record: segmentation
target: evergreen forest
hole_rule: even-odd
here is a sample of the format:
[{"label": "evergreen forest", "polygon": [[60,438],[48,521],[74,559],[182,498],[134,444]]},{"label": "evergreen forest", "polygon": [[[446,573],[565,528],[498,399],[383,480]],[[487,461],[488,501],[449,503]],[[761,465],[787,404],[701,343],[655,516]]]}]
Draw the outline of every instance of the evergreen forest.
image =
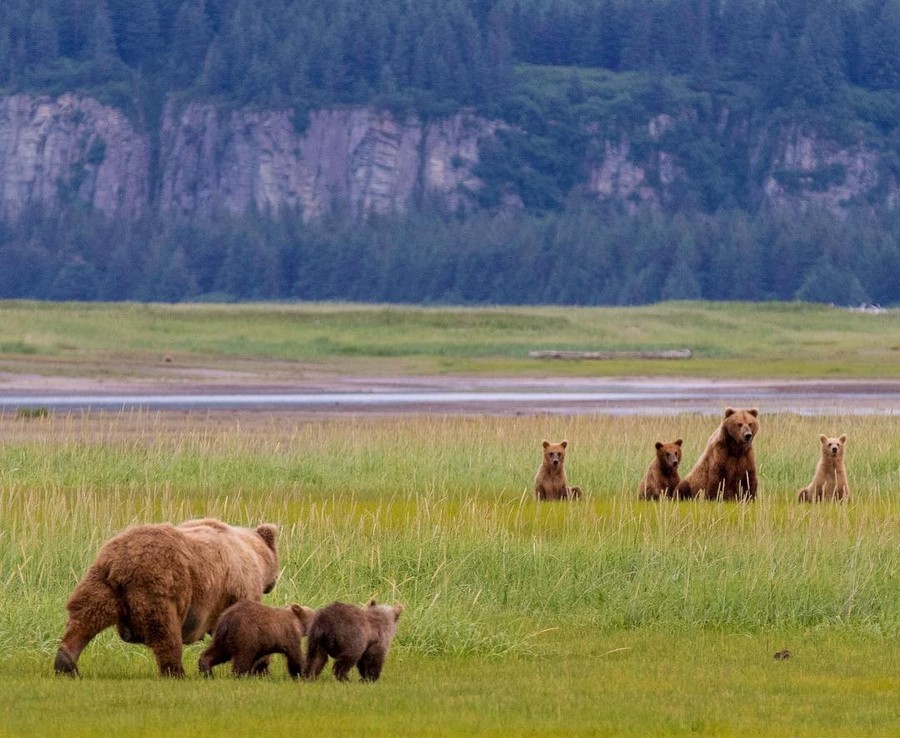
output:
[{"label": "evergreen forest", "polygon": [[[358,221],[340,209],[310,222],[291,212],[179,220],[152,213],[132,222],[110,220],[74,199],[53,212],[36,206],[0,225],[0,297],[90,300],[345,300],[438,303],[636,304],[672,299],[810,300],[846,304],[900,304],[900,211],[876,202],[849,202],[839,211],[811,208],[796,213],[772,212],[761,202],[759,177],[745,151],[716,129],[716,115],[725,107],[748,128],[763,130],[789,122],[809,125],[838,141],[865,139],[891,175],[900,180],[900,0],[378,0],[4,0],[0,5],[0,95],[78,91],[124,111],[140,130],[155,131],[167,100],[200,100],[237,108],[290,109],[301,131],[310,111],[332,105],[366,105],[433,119],[466,107],[510,125],[510,131],[484,152],[476,173],[485,183],[476,210],[455,214],[427,201],[406,214]],[[632,133],[660,112],[692,122],[673,129],[666,144],[696,176],[664,204],[624,208],[579,197],[577,185],[597,127]],[[511,185],[522,201],[514,213],[501,204]]]}]

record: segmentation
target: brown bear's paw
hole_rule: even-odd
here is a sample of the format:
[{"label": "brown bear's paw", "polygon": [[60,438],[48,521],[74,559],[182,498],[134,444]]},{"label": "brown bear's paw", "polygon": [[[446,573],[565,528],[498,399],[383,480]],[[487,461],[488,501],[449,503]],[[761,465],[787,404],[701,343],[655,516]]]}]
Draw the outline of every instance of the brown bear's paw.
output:
[{"label": "brown bear's paw", "polygon": [[75,661],[65,649],[61,648],[57,651],[54,663],[54,670],[57,675],[79,676],[79,672]]},{"label": "brown bear's paw", "polygon": [[185,674],[183,666],[180,664],[173,664],[171,665],[160,666],[159,670],[160,676],[168,678],[184,678]]},{"label": "brown bear's paw", "polygon": [[681,499],[685,500],[694,498],[694,494],[689,483],[681,482],[675,490],[673,497],[676,499]]}]

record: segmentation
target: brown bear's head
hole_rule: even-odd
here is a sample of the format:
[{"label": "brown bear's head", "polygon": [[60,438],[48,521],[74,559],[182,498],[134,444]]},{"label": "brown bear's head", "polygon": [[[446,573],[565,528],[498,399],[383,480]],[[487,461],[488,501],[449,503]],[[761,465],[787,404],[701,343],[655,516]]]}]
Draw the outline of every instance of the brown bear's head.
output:
[{"label": "brown bear's head", "polygon": [[729,407],[725,409],[723,427],[728,436],[738,443],[749,446],[759,431],[758,412],[757,408],[738,410]]},{"label": "brown bear's head", "polygon": [[559,443],[552,443],[545,439],[542,442],[544,463],[554,469],[562,466],[565,458],[565,451],[568,444],[567,440],[564,440]]},{"label": "brown bear's head", "polygon": [[279,573],[278,564],[278,554],[276,542],[277,527],[273,524],[264,524],[257,527],[255,531],[258,536],[262,539],[268,549],[272,552],[271,563],[268,570],[265,584],[263,592],[267,594],[273,590]]},{"label": "brown bear's head", "polygon": [[314,609],[296,604],[291,604],[284,609],[291,611],[295,617],[299,620],[301,628],[301,635],[305,636],[309,634],[309,631],[312,626],[316,613]]},{"label": "brown bear's head", "polygon": [[822,433],[819,438],[822,448],[822,453],[823,457],[839,458],[843,456],[845,444],[848,436],[844,434],[837,438],[831,438],[827,437]]},{"label": "brown bear's head", "polygon": [[682,449],[683,439],[677,439],[676,441],[669,443],[656,442],[655,446],[658,458],[662,464],[666,469],[675,470],[677,469],[682,458]]}]

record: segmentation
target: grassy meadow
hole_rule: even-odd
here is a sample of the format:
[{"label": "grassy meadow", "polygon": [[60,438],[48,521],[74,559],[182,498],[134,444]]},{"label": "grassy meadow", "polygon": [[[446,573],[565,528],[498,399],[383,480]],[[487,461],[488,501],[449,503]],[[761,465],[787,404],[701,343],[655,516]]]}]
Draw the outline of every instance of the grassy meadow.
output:
[{"label": "grassy meadow", "polygon": [[[170,355],[180,366],[215,364],[218,368],[253,369],[255,361],[264,361],[268,374],[297,364],[347,372],[456,373],[632,375],[829,378],[840,377],[897,377],[900,372],[900,309],[873,314],[832,307],[798,303],[669,303],[631,308],[506,307],[450,308],[342,304],[178,305],[54,303],[0,301],[0,370],[100,376],[130,376]],[[686,348],[694,353],[689,361],[643,361],[624,359],[599,362],[551,362],[527,357],[530,350],[661,350]]]},{"label": "grassy meadow", "polygon": [[[375,735],[704,735],[897,736],[900,732],[900,440],[896,417],[764,415],[757,443],[761,493],[754,504],[638,503],[635,489],[658,441],[684,437],[686,468],[698,457],[716,420],[696,415],[621,418],[594,416],[339,418],[304,421],[288,413],[201,414],[131,412],[0,419],[0,735],[218,735],[299,731]],[[80,680],[54,678],[51,664],[65,620],[64,600],[105,539],[126,525],[212,515],[236,524],[279,523],[283,575],[266,602],[322,605],[337,598],[360,603],[372,596],[407,605],[392,652],[378,685],[336,684],[328,671],[317,683],[293,683],[277,657],[270,679],[232,679],[224,666],[212,682],[196,675],[201,644],[185,649],[186,681],[159,681],[151,653],[104,632],[82,654]],[[848,462],[853,501],[843,505],[800,506],[793,498],[812,476],[820,434],[849,433]],[[569,438],[569,481],[585,489],[587,498],[577,503],[535,505],[530,496],[543,438]],[[792,658],[773,659],[784,648]]]},{"label": "grassy meadow", "polygon": [[[896,417],[764,415],[757,445],[761,496],[751,505],[636,502],[636,487],[658,440],[685,439],[685,468],[698,457],[716,421],[710,417],[490,416],[309,417],[279,412],[163,413],[0,415],[0,736],[225,735],[311,731],[332,735],[569,735],[900,736],[900,434]],[[429,308],[347,305],[113,305],[0,302],[0,383],[20,375],[161,382],[211,381],[217,374],[272,382],[332,374],[652,375],[737,378],[897,378],[900,373],[900,312],[872,314],[814,305],[677,303],[635,308]],[[80,658],[81,680],[54,678],[51,663],[65,622],[65,600],[105,539],[130,524],[216,516],[235,524],[279,523],[282,575],[267,603],[396,600],[407,606],[384,675],[378,685],[337,684],[328,671],[317,683],[293,683],[277,658],[272,678],[234,680],[223,666],[211,682],[196,675],[202,643],[185,648],[186,681],[160,681],[150,651],[102,633]],[[852,503],[804,507],[793,500],[813,474],[820,434],[847,434]],[[580,503],[536,505],[530,495],[542,438],[569,439],[568,478],[587,492]],[[530,350],[658,350],[690,347],[690,361],[545,362],[527,358]]]}]

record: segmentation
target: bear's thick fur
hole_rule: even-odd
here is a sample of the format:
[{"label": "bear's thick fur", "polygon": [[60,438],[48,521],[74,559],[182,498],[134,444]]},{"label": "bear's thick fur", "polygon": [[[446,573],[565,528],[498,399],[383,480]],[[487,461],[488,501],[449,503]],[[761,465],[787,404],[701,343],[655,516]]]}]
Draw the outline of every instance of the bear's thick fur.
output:
[{"label": "bear's thick fur", "polygon": [[363,681],[376,681],[380,675],[396,630],[398,620],[403,610],[403,605],[378,605],[373,598],[366,607],[336,602],[317,611],[309,633],[306,664],[303,676],[309,679],[316,679],[323,669],[329,656],[335,659],[333,670],[334,676],[341,681],[347,681],[350,670],[356,665]]},{"label": "bear's thick fur", "polygon": [[830,438],[821,433],[819,437],[821,448],[821,455],[816,467],[812,482],[806,487],[800,490],[797,500],[802,502],[837,501],[849,500],[850,495],[845,464],[845,449],[848,435],[844,434],[837,438]]},{"label": "bear's thick fur", "polygon": [[638,498],[644,500],[657,500],[661,497],[673,497],[681,480],[678,471],[682,456],[682,438],[670,443],[655,442],[656,456],[651,463],[639,485]]},{"label": "bear's thick fur", "polygon": [[757,492],[756,464],[753,442],[759,430],[758,412],[757,408],[738,410],[727,407],[725,411],[723,420],[719,427],[710,437],[705,451],[688,474],[677,487],[676,497],[684,498],[703,497],[716,500],[753,500]]},{"label": "bear's thick fur", "polygon": [[293,677],[301,676],[304,663],[301,647],[301,639],[307,635],[315,615],[314,609],[294,604],[278,608],[270,607],[254,600],[242,600],[228,607],[222,614],[216,626],[212,642],[199,659],[199,672],[208,676],[212,676],[212,667],[231,660],[233,675],[264,674],[268,672],[269,655],[279,653],[285,655],[289,674]]},{"label": "bear's thick fur", "polygon": [[82,650],[103,629],[116,625],[123,640],[147,645],[155,653],[160,675],[183,676],[182,646],[200,639],[213,630],[221,613],[239,599],[258,599],[273,588],[278,574],[278,561],[275,525],[262,525],[255,529],[234,527],[213,519],[190,520],[176,527],[170,524],[141,525],[124,530],[105,543],[66,604],[69,618],[54,664],[57,673],[78,674],[77,661]]},{"label": "bear's thick fur", "polygon": [[543,452],[542,461],[534,480],[535,499],[540,501],[578,499],[583,495],[580,487],[568,487],[564,467],[566,449],[569,441],[564,440],[559,443],[552,443],[547,440],[542,441]]}]

